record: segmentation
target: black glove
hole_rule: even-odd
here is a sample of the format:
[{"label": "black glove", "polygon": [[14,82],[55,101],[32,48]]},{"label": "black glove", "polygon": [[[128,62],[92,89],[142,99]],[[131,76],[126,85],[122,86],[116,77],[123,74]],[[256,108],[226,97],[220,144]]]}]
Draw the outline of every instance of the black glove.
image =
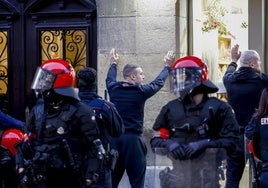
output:
[{"label": "black glove", "polygon": [[185,158],[186,153],[185,152],[183,146],[178,142],[173,140],[167,139],[166,142],[166,148],[167,148],[169,152],[173,159],[174,158],[175,160],[179,159],[180,160],[184,160]]},{"label": "black glove", "polygon": [[207,148],[209,145],[210,139],[206,139],[204,140],[197,141],[195,142],[191,142],[188,144],[184,146],[185,151],[187,158],[189,158],[195,154],[199,151],[200,151]]}]

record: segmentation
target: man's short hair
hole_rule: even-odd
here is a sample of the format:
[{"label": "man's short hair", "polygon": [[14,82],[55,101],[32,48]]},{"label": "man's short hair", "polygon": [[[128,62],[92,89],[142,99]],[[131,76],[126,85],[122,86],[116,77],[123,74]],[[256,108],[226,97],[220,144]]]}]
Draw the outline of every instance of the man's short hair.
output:
[{"label": "man's short hair", "polygon": [[139,68],[140,68],[140,66],[136,64],[126,64],[123,69],[123,77],[125,78],[129,77],[132,73],[136,74],[136,69]]},{"label": "man's short hair", "polygon": [[79,70],[77,74],[77,78],[80,80],[82,80],[88,84],[94,84],[96,81],[97,73],[95,69],[91,67],[86,67],[86,68]]},{"label": "man's short hair", "polygon": [[255,61],[259,59],[259,53],[258,55],[257,51],[253,50],[248,50],[244,51],[241,55],[240,60],[241,66],[249,66],[249,64],[253,61]]}]

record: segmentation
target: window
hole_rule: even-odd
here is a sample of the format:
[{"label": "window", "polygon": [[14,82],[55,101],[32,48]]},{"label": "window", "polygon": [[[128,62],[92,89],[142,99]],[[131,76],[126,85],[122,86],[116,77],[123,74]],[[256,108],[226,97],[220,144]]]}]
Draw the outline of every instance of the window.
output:
[{"label": "window", "polygon": [[222,77],[227,67],[231,60],[230,51],[232,46],[236,43],[240,45],[240,49],[241,51],[248,48],[248,2],[243,0],[238,0],[234,1],[230,0],[194,0],[193,3],[193,54],[203,58],[202,59],[207,63],[209,70],[209,75],[211,80],[215,83],[222,82]]}]

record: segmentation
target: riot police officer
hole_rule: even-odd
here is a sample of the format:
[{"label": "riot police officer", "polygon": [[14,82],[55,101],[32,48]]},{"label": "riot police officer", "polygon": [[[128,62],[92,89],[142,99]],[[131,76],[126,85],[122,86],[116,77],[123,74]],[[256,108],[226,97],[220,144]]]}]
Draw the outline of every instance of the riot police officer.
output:
[{"label": "riot police officer", "polygon": [[5,113],[0,110],[0,130],[3,130],[11,128],[15,128],[21,130],[23,129],[25,124],[24,122],[17,119],[13,117],[8,114]]},{"label": "riot police officer", "polygon": [[17,166],[21,179],[22,186],[39,187],[77,187],[88,186],[98,178],[97,170],[99,164],[97,158],[97,151],[94,142],[98,137],[99,133],[93,110],[81,102],[76,91],[73,86],[75,79],[75,73],[73,67],[66,61],[59,59],[53,59],[43,62],[37,70],[32,84],[32,88],[37,93],[42,94],[44,102],[39,103],[31,110],[29,118],[26,125],[27,129],[28,140],[18,144],[18,150],[16,158]]},{"label": "riot police officer", "polygon": [[[200,59],[194,56],[186,56],[175,61],[173,65],[170,74],[171,92],[178,94],[178,98],[174,99],[163,106],[153,125],[155,132],[154,136],[151,140],[151,146],[157,154],[165,154],[172,160],[173,170],[168,167],[159,174],[161,186],[168,188],[197,187],[219,187],[219,174],[218,167],[223,159],[221,157],[225,150],[228,154],[236,150],[236,142],[238,139],[238,126],[231,108],[228,104],[214,97],[209,96],[209,94],[217,92],[218,88],[208,79],[208,72],[206,64]],[[157,148],[166,148],[166,152],[159,153]]]},{"label": "riot police officer", "polygon": [[93,184],[92,187],[97,188],[111,188],[112,184],[111,173],[115,166],[117,159],[118,155],[118,151],[114,148],[111,147],[111,138],[115,137],[119,137],[124,132],[124,128],[123,121],[117,110],[114,105],[114,104],[100,97],[97,93],[97,73],[95,69],[91,67],[86,67],[86,68],[79,70],[77,74],[77,80],[78,84],[79,92],[78,94],[82,102],[92,107],[95,113],[96,118],[100,132],[100,139],[104,147],[104,157],[100,159],[102,165],[100,169],[99,168],[99,173],[100,177],[98,181]]},{"label": "riot police officer", "polygon": [[259,187],[262,188],[267,188],[268,186],[268,136],[267,138],[268,132],[268,108],[267,110],[268,102],[268,89],[266,88],[262,91],[261,95],[258,108],[256,112],[254,113],[245,130],[245,134],[248,139],[253,141],[254,153],[256,158],[257,157],[260,161],[260,172],[258,172],[257,177],[259,176]]},{"label": "riot police officer", "polygon": [[[0,130],[0,188],[17,188],[19,185],[19,178],[17,172],[16,174],[15,165],[15,158],[16,150],[15,145],[23,139],[23,132],[19,129],[11,127],[15,126],[11,124],[8,125],[12,128],[6,129],[4,130]],[[15,123],[17,121],[23,124],[25,123],[19,121],[15,119]]]},{"label": "riot police officer", "polygon": [[14,188],[18,187],[18,179],[17,174],[15,170],[15,156],[16,150],[14,146],[14,144],[15,144],[22,139],[23,133],[22,131],[24,127],[25,123],[5,113],[0,110],[0,188]]}]

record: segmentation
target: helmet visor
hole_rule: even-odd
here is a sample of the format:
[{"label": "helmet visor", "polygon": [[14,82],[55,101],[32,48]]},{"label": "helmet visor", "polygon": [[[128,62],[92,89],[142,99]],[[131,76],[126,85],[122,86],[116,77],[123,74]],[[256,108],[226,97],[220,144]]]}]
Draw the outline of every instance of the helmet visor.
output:
[{"label": "helmet visor", "polygon": [[34,90],[41,93],[52,88],[56,77],[56,74],[55,74],[51,72],[41,68],[42,67],[38,67],[38,69],[36,71],[31,87]]},{"label": "helmet visor", "polygon": [[180,92],[186,90],[190,91],[196,87],[197,86],[201,84],[202,70],[201,68],[197,67],[187,67],[183,68],[180,68],[171,70],[170,73],[169,77],[170,79],[170,90],[173,94],[174,93]]}]

